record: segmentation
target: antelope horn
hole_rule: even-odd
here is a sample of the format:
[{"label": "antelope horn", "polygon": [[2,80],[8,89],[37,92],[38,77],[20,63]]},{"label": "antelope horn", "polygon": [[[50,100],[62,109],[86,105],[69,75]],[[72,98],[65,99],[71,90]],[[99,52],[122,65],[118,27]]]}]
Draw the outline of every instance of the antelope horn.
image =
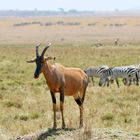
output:
[{"label": "antelope horn", "polygon": [[44,49],[42,52],[41,57],[44,57],[44,55],[46,51],[51,45],[51,43],[48,43],[48,44]]},{"label": "antelope horn", "polygon": [[40,44],[36,45],[36,55],[38,58],[39,54],[38,49],[41,44],[39,43]]}]

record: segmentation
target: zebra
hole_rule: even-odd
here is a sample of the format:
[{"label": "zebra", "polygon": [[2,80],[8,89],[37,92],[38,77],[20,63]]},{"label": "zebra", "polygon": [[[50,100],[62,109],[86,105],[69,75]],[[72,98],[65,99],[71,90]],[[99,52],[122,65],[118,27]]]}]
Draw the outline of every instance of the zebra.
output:
[{"label": "zebra", "polygon": [[93,86],[94,86],[94,77],[100,78],[104,70],[110,69],[109,68],[109,67],[105,65],[100,65],[102,66],[90,67],[89,67],[83,71],[89,76],[87,77],[91,78]]},{"label": "zebra", "polygon": [[138,69],[140,69],[140,64],[135,64],[133,65],[129,65],[126,67],[132,67]]},{"label": "zebra", "polygon": [[113,84],[114,79],[116,81],[118,88],[119,86],[118,78],[122,78],[126,80],[126,84],[128,87],[131,83],[131,78],[135,79],[136,80],[136,84],[137,86],[139,81],[138,76],[138,70],[135,68],[129,67],[125,67],[126,66],[122,67],[118,67],[110,68],[104,71],[101,77],[100,78],[99,82],[99,86],[104,86],[106,81],[107,81],[110,76],[110,80]]},{"label": "zebra", "polygon": [[[136,68],[138,71],[138,79],[140,79],[140,64],[134,64],[132,65],[125,66],[123,67],[127,67]],[[132,77],[131,81],[135,82],[133,83],[137,82],[135,78],[134,80]],[[123,79],[123,83],[126,84],[126,79]]]}]

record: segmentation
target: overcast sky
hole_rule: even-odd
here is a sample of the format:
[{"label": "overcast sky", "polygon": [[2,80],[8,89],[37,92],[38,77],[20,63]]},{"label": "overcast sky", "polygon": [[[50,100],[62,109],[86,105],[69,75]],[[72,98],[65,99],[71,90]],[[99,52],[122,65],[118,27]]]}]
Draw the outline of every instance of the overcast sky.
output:
[{"label": "overcast sky", "polygon": [[14,9],[23,10],[32,10],[36,9],[41,10],[59,10],[57,9],[62,8],[65,10],[73,9],[82,10],[93,10],[91,11],[98,10],[113,10],[117,9],[121,10],[136,9],[140,9],[140,0],[0,0],[0,10],[6,10],[11,9],[16,10]]}]

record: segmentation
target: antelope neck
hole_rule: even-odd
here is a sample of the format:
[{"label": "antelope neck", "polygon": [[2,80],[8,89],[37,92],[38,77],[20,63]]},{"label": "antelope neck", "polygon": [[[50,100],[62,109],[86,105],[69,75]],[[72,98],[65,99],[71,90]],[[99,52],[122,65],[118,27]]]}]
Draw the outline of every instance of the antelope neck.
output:
[{"label": "antelope neck", "polygon": [[50,64],[47,62],[45,62],[42,68],[42,71],[46,79],[46,80],[50,77],[52,76],[52,70],[51,66],[52,68],[51,64]]}]

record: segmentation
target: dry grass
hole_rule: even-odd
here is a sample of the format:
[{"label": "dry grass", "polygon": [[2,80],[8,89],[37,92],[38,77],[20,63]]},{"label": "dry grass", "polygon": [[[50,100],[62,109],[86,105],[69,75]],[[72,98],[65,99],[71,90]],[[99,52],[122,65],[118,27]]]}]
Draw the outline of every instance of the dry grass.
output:
[{"label": "dry grass", "polygon": [[[1,29],[0,34],[0,82],[0,108],[1,112],[0,119],[0,140],[2,138],[8,139],[9,137],[27,134],[52,127],[53,116],[51,98],[48,88],[45,83],[43,75],[42,74],[38,80],[33,80],[33,75],[35,67],[35,64],[27,64],[26,61],[35,56],[35,50],[33,44],[40,42],[44,43],[48,42],[52,42],[52,47],[48,51],[46,55],[55,56],[57,62],[69,67],[79,67],[83,70],[89,66],[108,65],[111,67],[114,66],[126,65],[140,63],[140,54],[139,56],[140,49],[139,45],[140,35],[140,17],[116,17],[118,18],[110,17],[75,17],[42,17],[40,18],[0,18],[0,25]],[[117,129],[136,133],[139,137],[140,127],[140,100],[139,87],[135,86],[127,87],[122,84],[119,90],[115,84],[108,88],[107,87],[101,88],[98,85],[98,79],[96,79],[96,86],[93,87],[89,84],[86,95],[84,106],[84,114],[85,130],[81,138],[85,139],[91,136],[91,130],[94,128],[106,128]],[[79,109],[72,97],[65,97],[65,116],[67,127],[77,129],[79,125]],[[27,26],[13,26],[16,24],[25,22],[31,23],[34,22],[39,22],[44,25],[46,23],[52,23],[48,26],[41,26],[38,24],[30,24]],[[61,116],[59,110],[59,103],[58,106],[57,119],[59,129],[61,126]],[[56,25],[57,22],[72,23],[81,23],[78,25]],[[112,45],[117,37],[120,39],[120,45],[116,47]],[[95,47],[95,43],[102,43],[106,45],[98,48]],[[64,133],[61,129],[54,133]],[[59,102],[59,93],[56,98]],[[54,138],[52,134],[50,138]],[[54,63],[52,60],[50,63]]]},{"label": "dry grass", "polygon": [[[35,56],[34,46],[33,48],[32,45],[5,45],[4,47],[0,45],[0,53],[1,51],[0,60],[0,108],[1,112],[0,119],[0,127],[4,128],[6,131],[10,132],[12,136],[22,135],[37,131],[41,129],[52,128],[53,114],[52,110],[51,97],[42,74],[38,80],[33,80],[33,75],[35,67],[35,64],[27,64],[25,61]],[[93,128],[108,128],[124,130],[126,131],[139,133],[140,129],[140,100],[139,87],[134,85],[129,87],[123,86],[120,80],[121,86],[119,90],[115,84],[108,88],[107,87],[101,88],[98,86],[97,79],[95,85],[97,86],[93,87],[89,84],[86,95],[84,106],[84,116],[85,128],[87,131]],[[111,66],[124,65],[140,63],[140,56],[139,54],[140,50],[139,46],[130,45],[126,47],[121,47],[105,46],[100,48],[96,48],[89,44],[70,45],[70,44],[60,46],[56,44],[48,50],[46,55],[55,56],[57,60],[55,61],[67,66],[79,67],[83,69],[89,66],[94,66],[104,64]],[[78,128],[79,124],[79,111],[78,107],[74,101],[72,97],[65,97],[65,116],[67,127],[72,128]],[[58,127],[61,127],[61,117],[58,105],[57,119]],[[59,101],[59,93],[57,96],[57,101]],[[50,63],[54,63],[52,60]]]},{"label": "dry grass", "polygon": [[[0,21],[0,28],[1,26],[0,40],[1,44],[12,44],[16,43],[21,44],[28,43],[26,44],[31,44],[39,42],[43,42],[45,43],[51,40],[51,42],[59,44],[64,44],[74,42],[74,44],[84,43],[85,45],[85,42],[89,42],[93,44],[96,43],[108,43],[113,44],[116,38],[120,38],[120,43],[123,44],[128,44],[133,43],[135,44],[140,43],[140,17],[107,17],[46,17],[22,18],[18,18],[12,17],[14,18],[1,18]],[[37,22],[41,24],[30,24],[26,26],[14,26],[15,24],[30,23],[35,23],[33,22]],[[79,23],[79,25],[69,25],[55,24],[58,23],[63,23]],[[51,25],[45,26],[43,26],[47,23],[51,23]]]}]

